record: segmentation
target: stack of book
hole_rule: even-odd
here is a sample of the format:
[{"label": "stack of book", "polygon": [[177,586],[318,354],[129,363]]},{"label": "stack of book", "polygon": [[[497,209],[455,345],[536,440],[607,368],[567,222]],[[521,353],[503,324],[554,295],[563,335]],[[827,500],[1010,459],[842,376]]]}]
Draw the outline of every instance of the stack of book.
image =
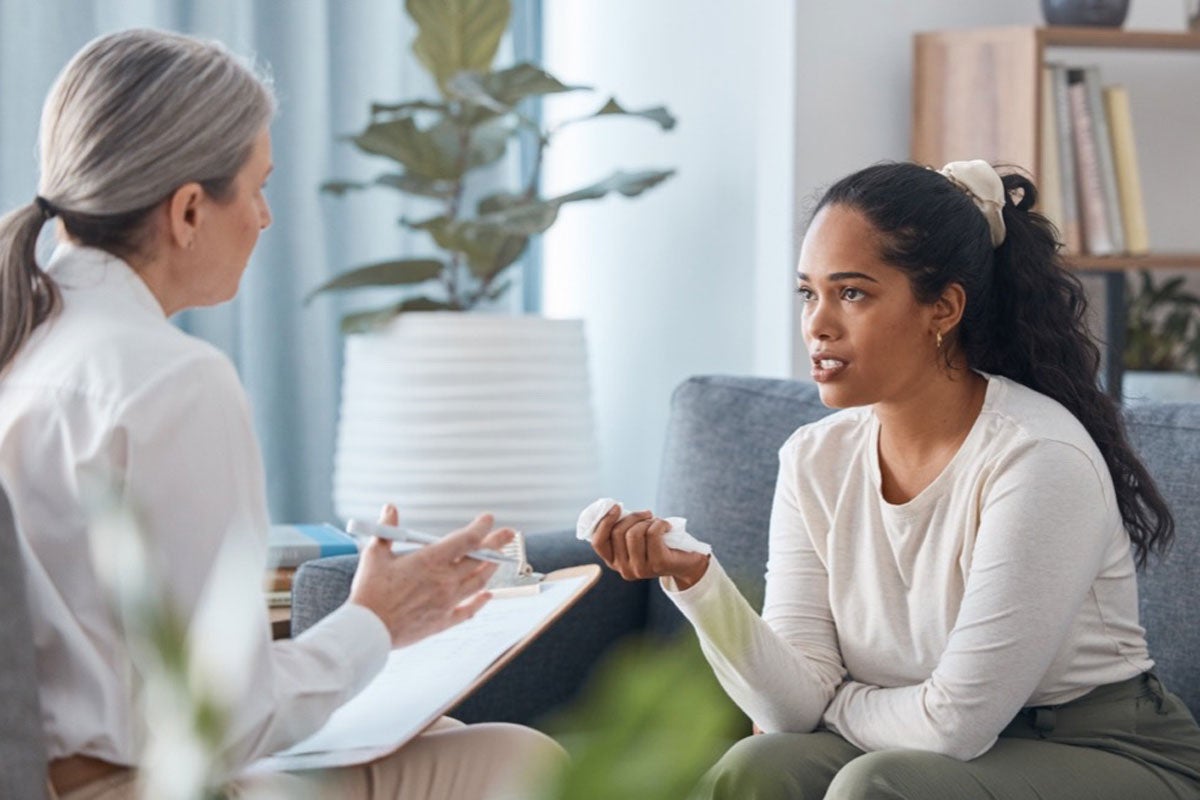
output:
[{"label": "stack of book", "polygon": [[1040,210],[1058,227],[1066,253],[1097,255],[1140,255],[1149,252],[1149,241],[1127,88],[1119,85],[1102,87],[1097,66],[1077,67],[1054,63],[1043,66],[1041,154],[1042,169]]},{"label": "stack of book", "polygon": [[269,607],[286,607],[291,605],[292,582],[297,568],[306,561],[329,556],[353,554],[358,551],[356,539],[330,524],[316,525],[271,525],[268,538],[268,567],[264,582],[264,591]]}]

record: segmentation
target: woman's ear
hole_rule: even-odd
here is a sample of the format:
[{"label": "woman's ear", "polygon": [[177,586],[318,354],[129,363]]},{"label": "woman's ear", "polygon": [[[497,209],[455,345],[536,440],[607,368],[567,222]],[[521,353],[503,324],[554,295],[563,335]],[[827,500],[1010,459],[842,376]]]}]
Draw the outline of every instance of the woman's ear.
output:
[{"label": "woman's ear", "polygon": [[190,249],[194,244],[197,237],[205,192],[198,182],[190,182],[178,187],[167,200],[167,231],[170,244],[180,249]]},{"label": "woman's ear", "polygon": [[965,307],[967,299],[966,293],[961,284],[957,283],[951,283],[944,290],[942,294],[933,304],[933,311],[932,322],[936,330],[946,335],[959,324],[965,311]]}]

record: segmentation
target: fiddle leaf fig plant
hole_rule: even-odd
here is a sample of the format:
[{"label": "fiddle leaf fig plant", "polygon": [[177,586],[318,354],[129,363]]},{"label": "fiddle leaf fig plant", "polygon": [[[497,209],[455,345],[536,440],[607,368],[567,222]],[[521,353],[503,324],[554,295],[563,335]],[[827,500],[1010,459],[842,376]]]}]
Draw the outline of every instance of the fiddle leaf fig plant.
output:
[{"label": "fiddle leaf fig plant", "polygon": [[1182,372],[1200,374],[1200,297],[1184,289],[1185,279],[1177,276],[1156,285],[1149,271],[1141,270],[1137,286],[1131,282],[1128,287],[1128,305],[1124,365],[1127,370]]},{"label": "fiddle leaf fig plant", "polygon": [[[543,157],[554,136],[566,126],[614,116],[646,120],[669,132],[676,119],[662,106],[631,111],[611,97],[594,112],[544,129],[522,111],[524,100],[590,88],[565,84],[533,64],[525,63],[498,69],[492,65],[511,16],[511,0],[406,0],[406,10],[418,28],[412,51],[435,80],[438,98],[372,104],[368,127],[348,139],[361,151],[393,162],[388,169],[367,182],[336,180],[324,183],[321,190],[335,195],[380,188],[415,196],[433,204],[437,212],[419,219],[401,218],[400,225],[425,233],[441,253],[389,260],[352,269],[313,289],[305,302],[322,293],[367,287],[404,287],[403,297],[384,307],[348,315],[342,322],[343,331],[353,332],[373,328],[404,312],[416,310],[468,310],[501,296],[510,286],[504,273],[523,255],[532,237],[551,228],[565,204],[601,198],[613,192],[633,198],[667,180],[675,170],[617,171],[595,184],[553,197],[539,196],[539,177]],[[475,172],[502,159],[512,141],[524,133],[537,141],[536,155],[522,186],[494,192],[473,203],[466,201]]]}]

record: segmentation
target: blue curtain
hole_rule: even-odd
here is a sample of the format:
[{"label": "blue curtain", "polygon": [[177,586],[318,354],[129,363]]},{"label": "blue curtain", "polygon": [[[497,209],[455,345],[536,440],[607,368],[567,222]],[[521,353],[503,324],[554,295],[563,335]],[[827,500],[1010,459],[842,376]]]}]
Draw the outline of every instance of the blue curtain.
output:
[{"label": "blue curtain", "polygon": [[[337,321],[349,308],[373,298],[322,297],[304,306],[306,292],[338,272],[373,261],[431,252],[424,238],[399,228],[397,218],[416,212],[398,194],[380,189],[340,198],[319,194],[318,185],[331,178],[368,179],[383,167],[340,139],[366,125],[370,102],[400,100],[433,93],[409,46],[415,31],[399,0],[0,0],[0,203],[5,209],[28,202],[37,190],[36,135],[42,100],[60,69],[77,49],[98,34],[131,27],[156,27],[217,39],[238,53],[251,57],[274,78],[280,111],[272,129],[275,168],[267,190],[275,221],[260,239],[236,300],[220,307],[185,312],[176,318],[181,327],[216,344],[234,359],[249,395],[264,456],[272,517],[278,522],[332,520],[331,475],[340,384],[342,340]],[[507,56],[524,59],[536,54],[539,0],[515,0],[513,42],[506,44]],[[492,181],[507,181],[524,172],[516,157],[492,170]],[[519,283],[509,310],[522,310],[524,290]]]}]

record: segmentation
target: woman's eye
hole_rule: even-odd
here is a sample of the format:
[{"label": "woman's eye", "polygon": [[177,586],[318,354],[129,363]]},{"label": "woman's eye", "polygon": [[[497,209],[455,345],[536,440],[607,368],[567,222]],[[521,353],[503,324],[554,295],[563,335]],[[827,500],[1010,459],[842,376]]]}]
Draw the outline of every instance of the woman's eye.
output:
[{"label": "woman's eye", "polygon": [[849,301],[856,301],[865,298],[865,293],[860,289],[853,287],[845,287],[842,291],[842,298]]},{"label": "woman's eye", "polygon": [[803,301],[808,302],[816,298],[811,289],[803,286],[798,286],[796,289],[796,293]]}]

